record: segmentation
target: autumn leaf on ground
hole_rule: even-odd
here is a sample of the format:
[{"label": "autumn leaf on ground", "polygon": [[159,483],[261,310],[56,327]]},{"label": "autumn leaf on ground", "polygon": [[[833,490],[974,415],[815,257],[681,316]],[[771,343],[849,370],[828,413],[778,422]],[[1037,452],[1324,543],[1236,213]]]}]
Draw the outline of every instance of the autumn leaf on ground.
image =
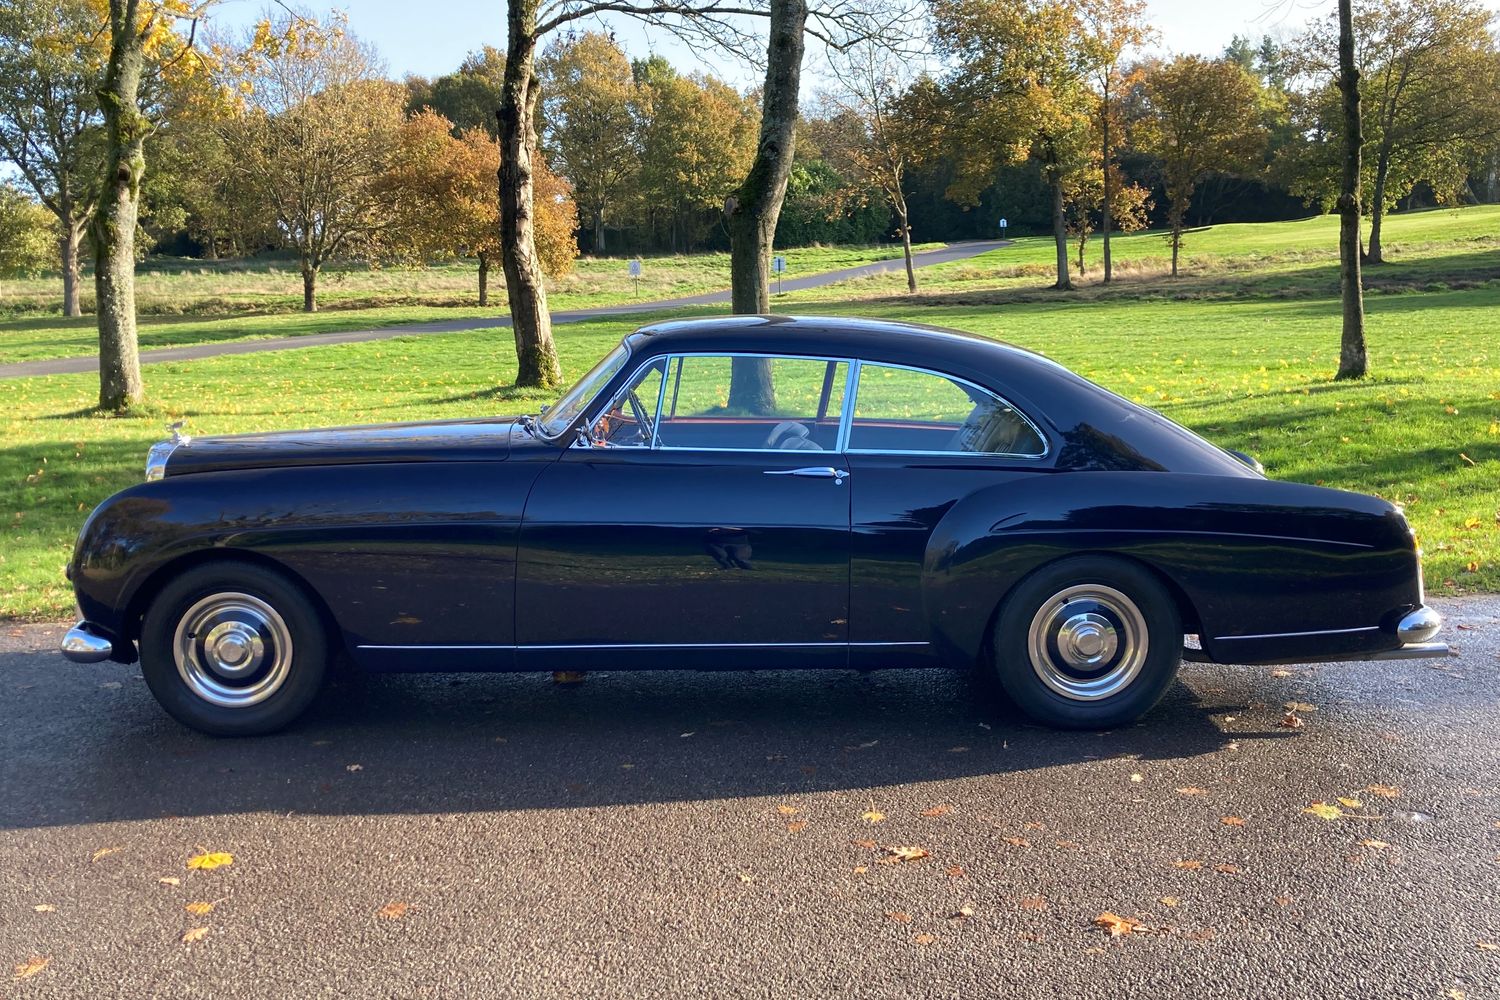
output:
[{"label": "autumn leaf on ground", "polygon": [[965,876],[964,870],[961,866],[953,865],[946,869],[947,876],[951,878],[961,878]]},{"label": "autumn leaf on ground", "polygon": [[1197,787],[1176,788],[1177,793],[1184,796],[1201,796],[1207,794],[1207,790]]},{"label": "autumn leaf on ground", "polygon": [[1364,805],[1359,799],[1348,797],[1339,797],[1337,800],[1339,804],[1346,808],[1360,808]]},{"label": "autumn leaf on ground", "polygon": [[794,834],[799,833],[806,828],[808,824],[806,820],[798,820],[787,824],[787,831]]},{"label": "autumn leaf on ground", "polygon": [[1215,866],[1215,871],[1222,874],[1229,874],[1233,875],[1242,874],[1242,869],[1234,865],[1226,863],[1221,863]]},{"label": "autumn leaf on ground", "polygon": [[223,852],[205,852],[190,858],[186,863],[186,868],[209,871],[232,864],[234,859],[231,854]]},{"label": "autumn leaf on ground", "polygon": [[376,914],[379,918],[387,920],[394,920],[399,919],[405,916],[409,907],[409,903],[397,901],[393,901],[387,903],[378,910]]},{"label": "autumn leaf on ground", "polygon": [[353,763],[346,765],[346,771],[353,773],[358,772],[363,770],[363,765],[358,763]]},{"label": "autumn leaf on ground", "polygon": [[1476,946],[1478,950],[1487,951],[1500,951],[1500,944],[1498,944],[1487,942],[1477,942]]},{"label": "autumn leaf on ground", "polygon": [[1303,720],[1293,712],[1287,711],[1278,724],[1281,728],[1294,729],[1298,729],[1303,728],[1305,724]]},{"label": "autumn leaf on ground", "polygon": [[1133,783],[1140,783],[1144,781],[1143,775],[1139,773],[1133,773],[1129,776],[1129,780]]},{"label": "autumn leaf on ground", "polygon": [[1238,816],[1224,816],[1220,821],[1222,825],[1241,827],[1245,825],[1245,819]]},{"label": "autumn leaf on ground", "polygon": [[158,879],[159,884],[171,886],[178,886],[181,884],[181,880],[176,877],[162,877]]},{"label": "autumn leaf on ground", "polygon": [[180,938],[181,943],[186,945],[201,941],[208,935],[210,928],[206,926],[193,928],[184,931]]},{"label": "autumn leaf on ground", "polygon": [[777,812],[784,816],[789,816],[794,815],[799,811],[797,807],[789,805],[777,805]]},{"label": "autumn leaf on ground", "polygon": [[1366,838],[1359,841],[1359,845],[1365,847],[1375,849],[1385,849],[1390,847],[1389,843],[1381,840],[1369,838]]},{"label": "autumn leaf on ground", "polygon": [[740,881],[745,884],[751,884],[754,880],[754,876],[745,872],[740,872],[737,876]]},{"label": "autumn leaf on ground", "polygon": [[1289,712],[1294,712],[1309,713],[1317,711],[1317,707],[1311,703],[1292,701],[1284,703],[1284,708]]},{"label": "autumn leaf on ground", "polygon": [[1009,846],[1020,848],[1031,847],[1030,842],[1024,838],[1012,836],[1002,838],[1003,842]]},{"label": "autumn leaf on ground", "polygon": [[916,944],[925,946],[933,943],[937,940],[936,936],[929,933],[921,933],[914,936],[913,940]]},{"label": "autumn leaf on ground", "polygon": [[1117,937],[1129,935],[1140,926],[1138,922],[1106,911],[1094,919],[1094,925],[1105,929],[1111,937]]},{"label": "autumn leaf on ground", "polygon": [[975,912],[972,907],[966,905],[961,907],[947,918],[951,921],[958,921],[973,917]]},{"label": "autumn leaf on ground", "polygon": [[28,979],[40,973],[50,964],[50,957],[35,956],[14,966],[14,978],[18,980]]},{"label": "autumn leaf on ground", "polygon": [[929,857],[930,853],[921,847],[909,846],[886,846],[885,851],[887,856],[880,859],[880,863],[886,864],[909,863]]},{"label": "autumn leaf on ground", "polygon": [[891,921],[897,923],[910,923],[913,919],[910,914],[903,911],[886,911],[885,916]]},{"label": "autumn leaf on ground", "polygon": [[852,870],[854,874],[866,874],[868,871],[868,866],[862,865],[854,867]]},{"label": "autumn leaf on ground", "polygon": [[1293,672],[1285,669],[1275,669],[1270,672],[1270,676],[1274,678],[1284,678],[1292,676]]},{"label": "autumn leaf on ground", "polygon": [[213,911],[218,901],[210,901],[208,902],[193,902],[185,904],[184,908],[189,914],[196,915],[205,915]]},{"label": "autumn leaf on ground", "polygon": [[1180,905],[1180,898],[1173,896],[1164,896],[1159,899],[1160,903],[1165,906],[1174,908]]},{"label": "autumn leaf on ground", "polygon": [[951,811],[951,807],[944,805],[939,805],[922,811],[921,815],[930,818],[936,818],[946,815]]},{"label": "autumn leaf on ground", "polygon": [[1172,862],[1172,867],[1184,870],[1197,870],[1202,868],[1203,862],[1200,860],[1191,860],[1185,859]]},{"label": "autumn leaf on ground", "polygon": [[91,854],[91,862],[97,862],[103,858],[123,850],[122,847],[115,846],[98,849]]},{"label": "autumn leaf on ground", "polygon": [[1378,784],[1368,786],[1363,790],[1371,794],[1386,798],[1394,798],[1399,796],[1401,792],[1399,787]]},{"label": "autumn leaf on ground", "polygon": [[884,821],[885,815],[877,810],[871,809],[861,814],[861,818],[867,823],[873,825]]},{"label": "autumn leaf on ground", "polygon": [[55,905],[49,904],[38,904],[33,907],[33,911],[40,913],[49,913],[56,912],[56,908]]},{"label": "autumn leaf on ground", "polygon": [[1030,896],[1021,898],[1019,905],[1026,910],[1040,911],[1048,909],[1048,903],[1046,897],[1042,896]]},{"label": "autumn leaf on ground", "polygon": [[1326,820],[1337,820],[1345,814],[1339,806],[1319,801],[1313,803],[1301,811],[1304,813],[1311,814]]}]

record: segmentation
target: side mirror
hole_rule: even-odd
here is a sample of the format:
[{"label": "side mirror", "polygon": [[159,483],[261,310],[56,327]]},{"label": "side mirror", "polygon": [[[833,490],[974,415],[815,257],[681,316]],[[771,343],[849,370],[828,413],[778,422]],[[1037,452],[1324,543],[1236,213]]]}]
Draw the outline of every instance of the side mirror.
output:
[{"label": "side mirror", "polygon": [[1244,452],[1227,448],[1228,453],[1245,465],[1262,475],[1265,474],[1264,466],[1254,457]]}]

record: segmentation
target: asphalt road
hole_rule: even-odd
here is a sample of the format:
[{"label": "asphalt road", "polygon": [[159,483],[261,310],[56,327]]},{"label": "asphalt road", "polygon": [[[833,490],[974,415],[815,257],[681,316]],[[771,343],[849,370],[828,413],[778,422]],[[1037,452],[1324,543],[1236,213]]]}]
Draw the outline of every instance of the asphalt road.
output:
[{"label": "asphalt road", "polygon": [[[371,341],[422,334],[510,327],[509,315],[447,320],[298,336],[233,341],[141,351],[142,364],[201,359],[217,356]],[[669,299],[634,302],[616,306],[552,312],[553,324],[567,324],[609,317],[730,303],[730,291],[725,290]],[[844,269],[782,279],[778,291],[789,292],[826,286],[838,282],[903,269],[903,258],[899,257]],[[91,355],[0,364],[0,379],[91,372],[98,371],[98,357]],[[914,268],[968,259],[1012,244],[1011,240],[982,240],[956,243],[912,255]]]},{"label": "asphalt road", "polygon": [[[539,676],[389,677],[340,682],[295,729],[267,739],[213,740],[182,730],[158,711],[133,667],[69,665],[53,652],[59,628],[0,626],[0,997],[500,997],[1285,998],[1494,997],[1499,989],[1500,930],[1500,598],[1442,602],[1456,659],[1274,668],[1189,666],[1161,706],[1140,725],[1111,733],[1056,734],[981,705],[962,678],[939,673],[600,674],[569,688]],[[185,861],[203,851],[232,853],[229,867],[189,871]],[[1142,925],[1116,938],[1092,922],[1106,910]],[[884,847],[922,847],[928,858],[883,865]],[[1302,810],[1342,796],[1349,816],[1327,820]],[[1304,726],[1282,727],[1288,701]]]}]

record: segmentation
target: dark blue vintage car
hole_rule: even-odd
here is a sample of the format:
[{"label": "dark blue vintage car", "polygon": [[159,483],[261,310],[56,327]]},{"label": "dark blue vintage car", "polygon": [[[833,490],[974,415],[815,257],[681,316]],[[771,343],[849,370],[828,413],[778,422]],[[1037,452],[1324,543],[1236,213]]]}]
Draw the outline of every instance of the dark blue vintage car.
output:
[{"label": "dark blue vintage car", "polygon": [[1268,479],[1250,457],[1227,451],[1033,353],[962,333],[849,319],[747,317],[665,323],[633,332],[544,415],[171,440],[151,448],[145,482],[103,501],[83,526],[69,570],[83,618],[62,643],[70,660],[139,662],[152,693],[184,724],[214,734],[260,734],[288,724],[309,705],[336,653],[368,671],[954,667],[992,677],[1028,715],[1055,726],[1096,728],[1134,721],[1156,703],[1185,657],[1233,664],[1444,656],[1439,617],[1425,606],[1418,548],[1400,509],[1378,498]]}]

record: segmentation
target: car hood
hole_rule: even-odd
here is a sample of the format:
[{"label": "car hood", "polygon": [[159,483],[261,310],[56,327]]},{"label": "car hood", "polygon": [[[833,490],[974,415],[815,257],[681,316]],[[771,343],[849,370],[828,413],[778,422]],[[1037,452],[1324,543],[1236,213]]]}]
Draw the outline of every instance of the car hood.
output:
[{"label": "car hood", "polygon": [[513,436],[527,434],[514,417],[383,424],[195,438],[174,449],[167,463],[166,476],[218,471],[350,464],[500,461],[508,457]]}]

